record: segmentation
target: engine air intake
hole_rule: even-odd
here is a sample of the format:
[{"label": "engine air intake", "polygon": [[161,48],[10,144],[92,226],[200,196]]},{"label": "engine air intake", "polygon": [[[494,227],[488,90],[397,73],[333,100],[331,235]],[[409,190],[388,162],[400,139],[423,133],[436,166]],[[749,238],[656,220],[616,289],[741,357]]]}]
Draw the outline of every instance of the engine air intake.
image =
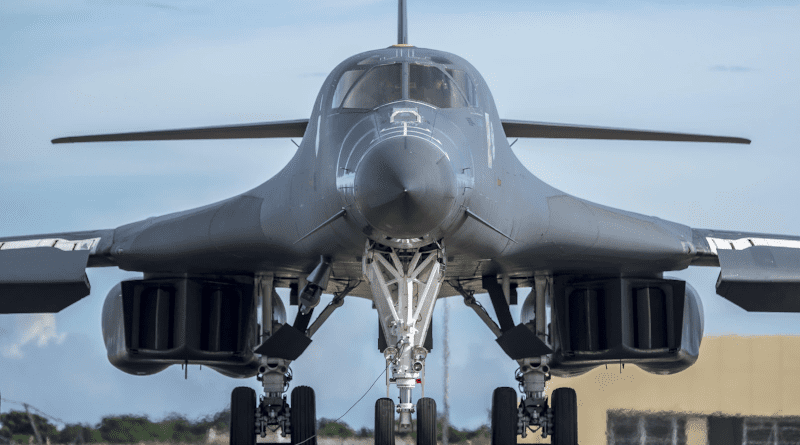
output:
[{"label": "engine air intake", "polygon": [[254,375],[257,369],[256,359],[252,349],[256,341],[256,326],[252,284],[185,278],[167,278],[125,281],[113,289],[106,300],[103,313],[103,328],[109,359],[115,366],[129,373],[142,375],[158,372],[173,364],[199,364],[206,365],[224,374],[239,377]]},{"label": "engine air intake", "polygon": [[691,365],[697,359],[703,327],[701,302],[696,292],[683,281],[652,278],[611,278],[586,281],[567,276],[554,279],[553,322],[554,372],[564,375],[577,375],[604,363],[633,363],[650,372],[662,374],[677,372]]}]

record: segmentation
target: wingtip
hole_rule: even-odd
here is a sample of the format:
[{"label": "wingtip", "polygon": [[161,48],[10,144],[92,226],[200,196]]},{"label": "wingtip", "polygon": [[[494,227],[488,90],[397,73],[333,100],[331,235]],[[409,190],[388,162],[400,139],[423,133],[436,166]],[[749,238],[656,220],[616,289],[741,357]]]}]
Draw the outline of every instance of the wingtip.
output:
[{"label": "wingtip", "polygon": [[750,145],[752,141],[750,139],[742,138],[732,138],[731,142],[736,144],[749,145]]}]

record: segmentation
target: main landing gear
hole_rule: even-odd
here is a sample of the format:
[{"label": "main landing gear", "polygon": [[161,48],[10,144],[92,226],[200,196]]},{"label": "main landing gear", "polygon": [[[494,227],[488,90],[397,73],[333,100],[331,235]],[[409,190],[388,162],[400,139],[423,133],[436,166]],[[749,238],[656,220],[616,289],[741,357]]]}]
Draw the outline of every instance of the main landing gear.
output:
[{"label": "main landing gear", "polygon": [[552,352],[548,334],[548,302],[551,298],[552,276],[536,276],[533,280],[533,289],[523,305],[519,325],[514,325],[509,306],[511,285],[506,276],[501,281],[494,277],[483,277],[482,286],[489,294],[499,322],[499,327],[474,297],[475,291],[462,288],[458,283],[449,283],[461,293],[467,306],[473,309],[498,338],[498,343],[505,352],[521,366],[515,375],[523,394],[518,403],[516,390],[508,387],[497,388],[493,393],[491,422],[492,434],[492,445],[516,445],[518,436],[526,437],[529,431],[539,432],[544,439],[550,436],[552,445],[577,445],[577,400],[575,391],[570,388],[557,388],[548,401],[545,395],[545,386],[550,377],[549,363]]},{"label": "main landing gear", "polygon": [[506,387],[496,388],[493,394],[491,426],[492,432],[492,445],[516,445],[518,435],[526,438],[528,428],[538,426],[544,438],[551,436],[551,445],[577,445],[577,400],[575,391],[571,388],[559,388],[554,390],[550,401],[552,406],[548,406],[547,400],[534,401],[529,398],[523,398],[518,407],[516,392],[513,388]]},{"label": "main landing gear", "polygon": [[292,376],[289,366],[292,361],[299,357],[311,341],[311,337],[328,318],[335,309],[342,306],[344,298],[358,283],[347,283],[341,291],[334,293],[334,298],[309,327],[312,311],[319,301],[319,295],[326,287],[330,272],[330,265],[326,258],[321,258],[319,264],[308,278],[300,299],[301,305],[293,325],[286,324],[285,308],[274,289],[274,278],[271,274],[257,275],[254,285],[257,300],[261,302],[262,314],[262,343],[253,350],[259,355],[258,378],[263,387],[264,393],[257,405],[255,391],[247,386],[234,389],[231,399],[230,445],[256,445],[256,434],[266,438],[267,433],[280,431],[282,437],[291,436],[291,445],[316,445],[316,411],[314,390],[307,386],[294,387],[289,403],[286,395]]},{"label": "main landing gear", "polygon": [[[282,436],[291,435],[291,445],[316,445],[316,425],[315,394],[312,388],[305,386],[297,386],[291,393],[291,404],[287,403],[286,397],[282,391],[266,391],[260,402],[256,405],[256,395],[254,389],[247,387],[237,387],[232,391],[231,402],[230,445],[256,445],[256,434],[265,437],[268,431],[275,432],[280,428]],[[279,380],[274,374],[266,373],[261,375],[262,382],[267,381],[265,388],[270,386],[269,380],[275,381]],[[281,382],[281,387],[291,379],[291,374],[284,374],[285,378]],[[275,369],[280,369],[278,364]]]},{"label": "main landing gear", "polygon": [[[387,370],[387,398],[378,399],[375,406],[375,445],[395,445],[395,413],[399,414],[398,432],[409,432],[412,428],[412,414],[416,413],[417,445],[436,445],[436,405],[433,399],[424,397],[424,378],[425,362],[430,346],[425,344],[436,299],[444,276],[445,258],[442,246],[436,245],[427,248],[403,250],[368,244],[363,259],[363,272],[370,284],[379,319]],[[394,401],[388,397],[392,383],[399,389],[399,404],[395,406]],[[422,397],[414,404],[413,391],[417,384],[421,385]]]},{"label": "main landing gear", "polygon": [[[256,398],[255,391],[248,387],[236,387],[232,393],[231,406],[230,445],[255,445],[257,433],[265,437],[267,429],[275,431],[280,427],[283,433],[291,433],[291,445],[316,445],[316,436],[315,395],[312,388],[305,386],[298,386],[291,393],[291,409],[283,398],[281,405],[270,405],[262,400],[261,404],[256,408]],[[267,421],[263,419],[274,419],[274,422]]]},{"label": "main landing gear", "polygon": [[[547,364],[538,364],[531,359],[521,360],[521,366],[516,377],[523,391],[523,396],[519,404],[517,417],[518,421],[517,432],[524,438],[533,427],[537,427],[543,438],[550,436],[552,445],[577,445],[577,399],[575,390],[571,388],[558,388],[554,390],[549,400],[545,396],[545,382],[550,379]],[[514,391],[509,388],[498,388],[508,390]]]}]

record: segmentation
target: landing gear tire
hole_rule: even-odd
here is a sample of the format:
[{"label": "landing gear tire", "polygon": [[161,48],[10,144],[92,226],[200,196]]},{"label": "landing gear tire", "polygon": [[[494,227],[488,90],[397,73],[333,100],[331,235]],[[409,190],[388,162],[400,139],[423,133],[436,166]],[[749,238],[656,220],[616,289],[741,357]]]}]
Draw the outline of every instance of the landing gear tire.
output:
[{"label": "landing gear tire", "polygon": [[578,443],[577,438],[577,399],[575,390],[571,388],[558,388],[553,391],[551,399],[551,404],[553,412],[553,422],[552,445],[575,445]]},{"label": "landing gear tire", "polygon": [[518,418],[517,401],[517,395],[514,389],[507,387],[501,387],[494,390],[492,401],[491,423],[492,433],[492,445],[516,445],[517,439],[517,422]]},{"label": "landing gear tire", "polygon": [[394,424],[395,405],[393,400],[389,398],[381,398],[376,401],[375,408],[375,432],[374,441],[375,445],[395,445]]},{"label": "landing gear tire", "polygon": [[232,391],[231,399],[230,445],[255,445],[256,441],[255,424],[256,396],[255,392],[252,388],[246,387],[237,387]]},{"label": "landing gear tire", "polygon": [[[434,399],[425,397],[418,400],[416,407],[417,427],[417,432],[416,445],[436,445],[436,404]],[[445,435],[447,432],[443,432]]]},{"label": "landing gear tire", "polygon": [[307,386],[300,386],[293,389],[291,396],[290,413],[291,431],[291,444],[296,445],[300,444],[307,445],[317,445],[316,430],[315,394],[313,389]]}]

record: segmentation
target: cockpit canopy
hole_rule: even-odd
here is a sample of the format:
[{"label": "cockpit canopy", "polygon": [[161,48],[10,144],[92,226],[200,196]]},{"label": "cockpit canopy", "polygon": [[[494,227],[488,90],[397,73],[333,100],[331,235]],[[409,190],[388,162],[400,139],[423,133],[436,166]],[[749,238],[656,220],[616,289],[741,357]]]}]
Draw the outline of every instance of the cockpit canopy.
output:
[{"label": "cockpit canopy", "polygon": [[423,102],[439,108],[461,108],[475,105],[474,85],[469,77],[464,71],[419,63],[410,63],[406,62],[360,67],[347,71],[341,76],[332,100],[332,108],[359,109],[372,109],[384,104],[401,100],[411,100]]}]

